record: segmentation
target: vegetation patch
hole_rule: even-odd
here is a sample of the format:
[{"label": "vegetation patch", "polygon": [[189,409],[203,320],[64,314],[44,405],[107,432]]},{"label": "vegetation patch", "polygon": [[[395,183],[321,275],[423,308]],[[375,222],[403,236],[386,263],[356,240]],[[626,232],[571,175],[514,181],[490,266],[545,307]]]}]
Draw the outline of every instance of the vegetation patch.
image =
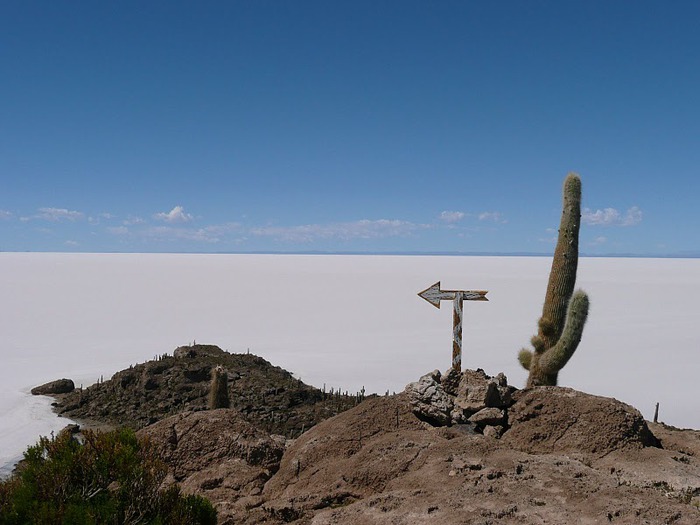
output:
[{"label": "vegetation patch", "polygon": [[36,445],[29,447],[17,472],[9,479],[0,483],[0,525],[41,524],[69,524],[73,525],[112,524],[207,525],[216,523],[216,512],[211,504],[200,496],[188,496],[181,493],[177,485],[164,490],[160,488],[167,472],[167,467],[150,441],[138,438],[132,430],[122,429],[106,433],[85,431],[82,444],[65,431],[52,438],[42,437]]}]

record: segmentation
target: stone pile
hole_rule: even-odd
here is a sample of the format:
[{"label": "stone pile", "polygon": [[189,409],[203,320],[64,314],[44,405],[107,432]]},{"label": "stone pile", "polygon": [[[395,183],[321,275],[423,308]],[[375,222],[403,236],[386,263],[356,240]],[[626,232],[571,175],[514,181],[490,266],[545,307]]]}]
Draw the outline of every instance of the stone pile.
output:
[{"label": "stone pile", "polygon": [[508,385],[506,376],[501,373],[494,377],[489,376],[481,369],[461,372],[451,369],[443,375],[439,370],[435,370],[421,377],[418,381],[408,384],[405,389],[413,412],[418,418],[434,426],[456,426],[462,431],[478,433],[499,438],[508,427],[508,410],[514,403],[512,394],[517,390]]}]

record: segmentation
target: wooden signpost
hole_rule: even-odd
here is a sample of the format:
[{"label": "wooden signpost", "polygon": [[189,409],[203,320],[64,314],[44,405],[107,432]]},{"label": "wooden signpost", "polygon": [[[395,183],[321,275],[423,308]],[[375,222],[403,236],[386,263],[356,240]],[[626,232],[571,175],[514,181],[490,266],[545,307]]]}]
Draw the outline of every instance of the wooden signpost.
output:
[{"label": "wooden signpost", "polygon": [[488,301],[486,295],[489,291],[441,290],[439,281],[427,289],[419,293],[418,295],[439,309],[441,300],[453,300],[453,337],[452,368],[457,371],[461,371],[462,339],[463,303],[464,300],[480,301]]}]

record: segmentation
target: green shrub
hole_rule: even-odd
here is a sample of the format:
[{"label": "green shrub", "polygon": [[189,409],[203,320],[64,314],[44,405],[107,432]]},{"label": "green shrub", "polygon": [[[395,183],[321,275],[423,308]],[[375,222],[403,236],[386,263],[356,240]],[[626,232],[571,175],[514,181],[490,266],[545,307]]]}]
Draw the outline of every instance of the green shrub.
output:
[{"label": "green shrub", "polygon": [[198,496],[184,496],[176,485],[166,490],[159,490],[168,470],[154,445],[147,440],[139,439],[132,430],[123,429],[105,433],[85,431],[82,445],[66,432],[50,439],[43,437],[25,452],[24,461],[18,473],[0,484],[0,525],[40,524],[45,525],[150,524],[155,525],[216,524],[216,512],[208,501]]}]

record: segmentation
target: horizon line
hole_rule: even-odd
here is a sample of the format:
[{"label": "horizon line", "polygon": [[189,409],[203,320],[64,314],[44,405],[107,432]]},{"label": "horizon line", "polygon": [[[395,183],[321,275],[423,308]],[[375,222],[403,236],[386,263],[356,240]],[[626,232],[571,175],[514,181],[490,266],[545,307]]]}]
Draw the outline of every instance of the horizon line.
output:
[{"label": "horizon line", "polygon": [[[67,251],[35,250],[12,251],[0,250],[0,253],[75,254],[158,254],[185,255],[334,255],[365,256],[457,256],[480,257],[552,257],[553,253],[520,251],[510,252],[489,251],[485,252],[453,251],[419,251],[415,250],[382,252],[376,251],[343,251],[307,250],[282,251],[270,250],[235,251],[146,251],[142,252],[134,251]],[[637,258],[688,259],[700,259],[700,253],[691,253],[663,254],[621,253],[607,253],[603,254],[581,253],[578,257],[599,258]]]}]

